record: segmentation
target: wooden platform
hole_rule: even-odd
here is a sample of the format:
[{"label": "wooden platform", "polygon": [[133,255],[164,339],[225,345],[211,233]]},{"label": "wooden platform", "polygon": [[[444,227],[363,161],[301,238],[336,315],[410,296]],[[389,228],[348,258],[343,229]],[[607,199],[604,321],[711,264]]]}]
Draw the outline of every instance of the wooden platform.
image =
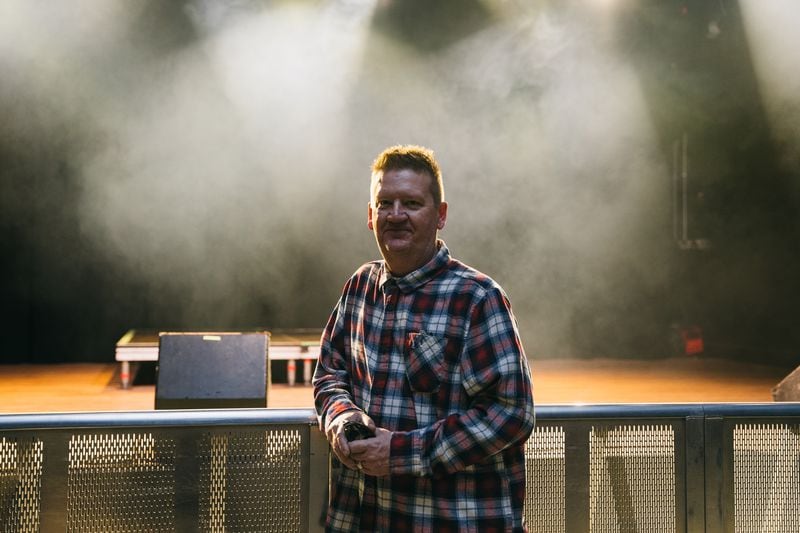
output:
[{"label": "wooden platform", "polygon": [[[785,369],[713,359],[691,358],[654,360],[576,359],[536,360],[532,362],[536,402],[540,404],[599,403],[756,402],[772,402],[771,390],[789,371]],[[153,410],[155,387],[151,385],[135,385],[126,391],[120,387],[116,364],[22,365],[0,365],[0,413]],[[268,400],[269,407],[313,407],[312,387],[300,385],[273,384]]]},{"label": "wooden platform", "polygon": [[[229,332],[225,335],[244,333],[269,333],[269,361],[288,360],[293,368],[299,360],[303,367],[303,380],[306,384],[310,383],[314,361],[319,357],[319,346],[322,329],[295,328],[291,329],[273,329],[268,331],[264,329],[249,331]],[[158,362],[161,331],[154,330],[131,329],[120,338],[115,347],[115,358],[120,364],[119,376],[123,388],[129,387],[134,380],[138,362]],[[296,373],[287,372],[293,386]],[[216,338],[221,332],[206,332],[205,335],[210,335]],[[178,334],[192,334],[192,332],[182,332]],[[197,335],[204,334],[200,332],[193,332]]]}]

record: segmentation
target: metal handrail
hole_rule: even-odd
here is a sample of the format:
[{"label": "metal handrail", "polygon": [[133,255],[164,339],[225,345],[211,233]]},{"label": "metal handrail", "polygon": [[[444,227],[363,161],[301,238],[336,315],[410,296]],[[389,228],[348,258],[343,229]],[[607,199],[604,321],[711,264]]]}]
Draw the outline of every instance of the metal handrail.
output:
[{"label": "metal handrail", "polygon": [[[265,408],[261,409],[227,409],[91,412],[8,414],[0,414],[0,431],[6,430],[64,428],[129,427],[163,426],[168,427],[221,425],[234,426],[285,423],[317,425],[315,410],[308,408],[282,409]],[[732,417],[773,417],[800,416],[800,402],[784,402],[780,403],[687,403],[665,404],[554,404],[536,405],[537,420],[562,419],[645,418],[676,418],[717,416]]]},{"label": "metal handrail", "polygon": [[537,420],[557,419],[602,418],[674,418],[724,416],[729,417],[745,417],[800,416],[800,402],[786,402],[776,403],[767,402],[763,403],[685,403],[663,404],[587,404],[537,405],[536,410]]},{"label": "metal handrail", "polygon": [[269,409],[219,409],[110,412],[41,413],[0,415],[0,430],[41,429],[60,429],[114,427],[153,427],[214,426],[219,425],[234,426],[274,424],[302,424],[317,425],[317,419],[313,409]]}]

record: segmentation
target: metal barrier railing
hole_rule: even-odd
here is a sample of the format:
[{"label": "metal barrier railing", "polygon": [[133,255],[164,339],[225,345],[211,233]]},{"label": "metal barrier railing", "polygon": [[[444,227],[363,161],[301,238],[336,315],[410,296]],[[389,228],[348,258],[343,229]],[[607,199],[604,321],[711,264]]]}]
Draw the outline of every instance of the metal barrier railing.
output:
[{"label": "metal barrier railing", "polygon": [[[0,416],[0,530],[17,532],[60,531],[102,532],[177,531],[319,531],[327,496],[329,465],[328,447],[311,410],[229,410],[10,415]],[[531,532],[800,532],[800,404],[734,404],[538,406],[537,427],[527,445],[528,487],[525,514]]]},{"label": "metal barrier railing", "polygon": [[527,445],[528,485],[525,513],[531,532],[764,532],[777,533],[800,532],[800,404],[696,404],[652,405],[573,406],[540,406],[537,410],[537,429]]},{"label": "metal barrier railing", "polygon": [[317,531],[327,496],[328,448],[312,410],[236,409],[224,410],[28,415],[0,416],[0,521],[3,531],[35,532],[68,531],[92,532],[289,531]]}]

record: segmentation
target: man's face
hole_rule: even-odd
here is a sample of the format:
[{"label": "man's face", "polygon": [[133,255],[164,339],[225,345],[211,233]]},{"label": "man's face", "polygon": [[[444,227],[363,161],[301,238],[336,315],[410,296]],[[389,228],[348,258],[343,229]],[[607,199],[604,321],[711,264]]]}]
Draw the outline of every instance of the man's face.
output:
[{"label": "man's face", "polygon": [[408,169],[386,171],[373,176],[374,183],[373,198],[369,205],[369,214],[368,226],[374,233],[379,248],[391,272],[396,275],[404,275],[420,267],[429,261],[436,252],[437,231],[443,228],[446,220],[447,204],[443,201],[436,207],[431,189],[433,178],[426,172],[421,173]]}]

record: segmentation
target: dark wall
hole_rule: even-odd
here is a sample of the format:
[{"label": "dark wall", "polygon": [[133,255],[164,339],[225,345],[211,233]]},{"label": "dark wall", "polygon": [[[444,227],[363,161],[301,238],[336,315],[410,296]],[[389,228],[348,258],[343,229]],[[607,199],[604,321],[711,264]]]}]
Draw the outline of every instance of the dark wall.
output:
[{"label": "dark wall", "polygon": [[[78,182],[63,154],[47,146],[38,154],[4,154],[2,184],[3,208],[0,220],[0,244],[3,250],[0,319],[0,348],[5,362],[38,362],[108,360],[112,358],[114,342],[129,328],[141,324],[146,326],[155,318],[170,324],[168,309],[154,301],[147,288],[118,272],[118,267],[104,258],[83,236],[84,231],[76,203]],[[152,317],[154,310],[161,316]]]},{"label": "dark wall", "polygon": [[[790,364],[798,362],[800,341],[795,303],[800,295],[800,245],[800,228],[797,215],[797,172],[779,163],[797,149],[775,142],[763,105],[739,5],[732,2],[649,2],[646,8],[626,12],[620,44],[632,53],[648,99],[649,109],[659,129],[665,160],[669,161],[685,147],[688,182],[688,243],[674,245],[670,304],[675,324],[700,326],[703,330],[708,354]],[[678,174],[683,169],[679,153]],[[684,238],[680,225],[678,239]]]}]

